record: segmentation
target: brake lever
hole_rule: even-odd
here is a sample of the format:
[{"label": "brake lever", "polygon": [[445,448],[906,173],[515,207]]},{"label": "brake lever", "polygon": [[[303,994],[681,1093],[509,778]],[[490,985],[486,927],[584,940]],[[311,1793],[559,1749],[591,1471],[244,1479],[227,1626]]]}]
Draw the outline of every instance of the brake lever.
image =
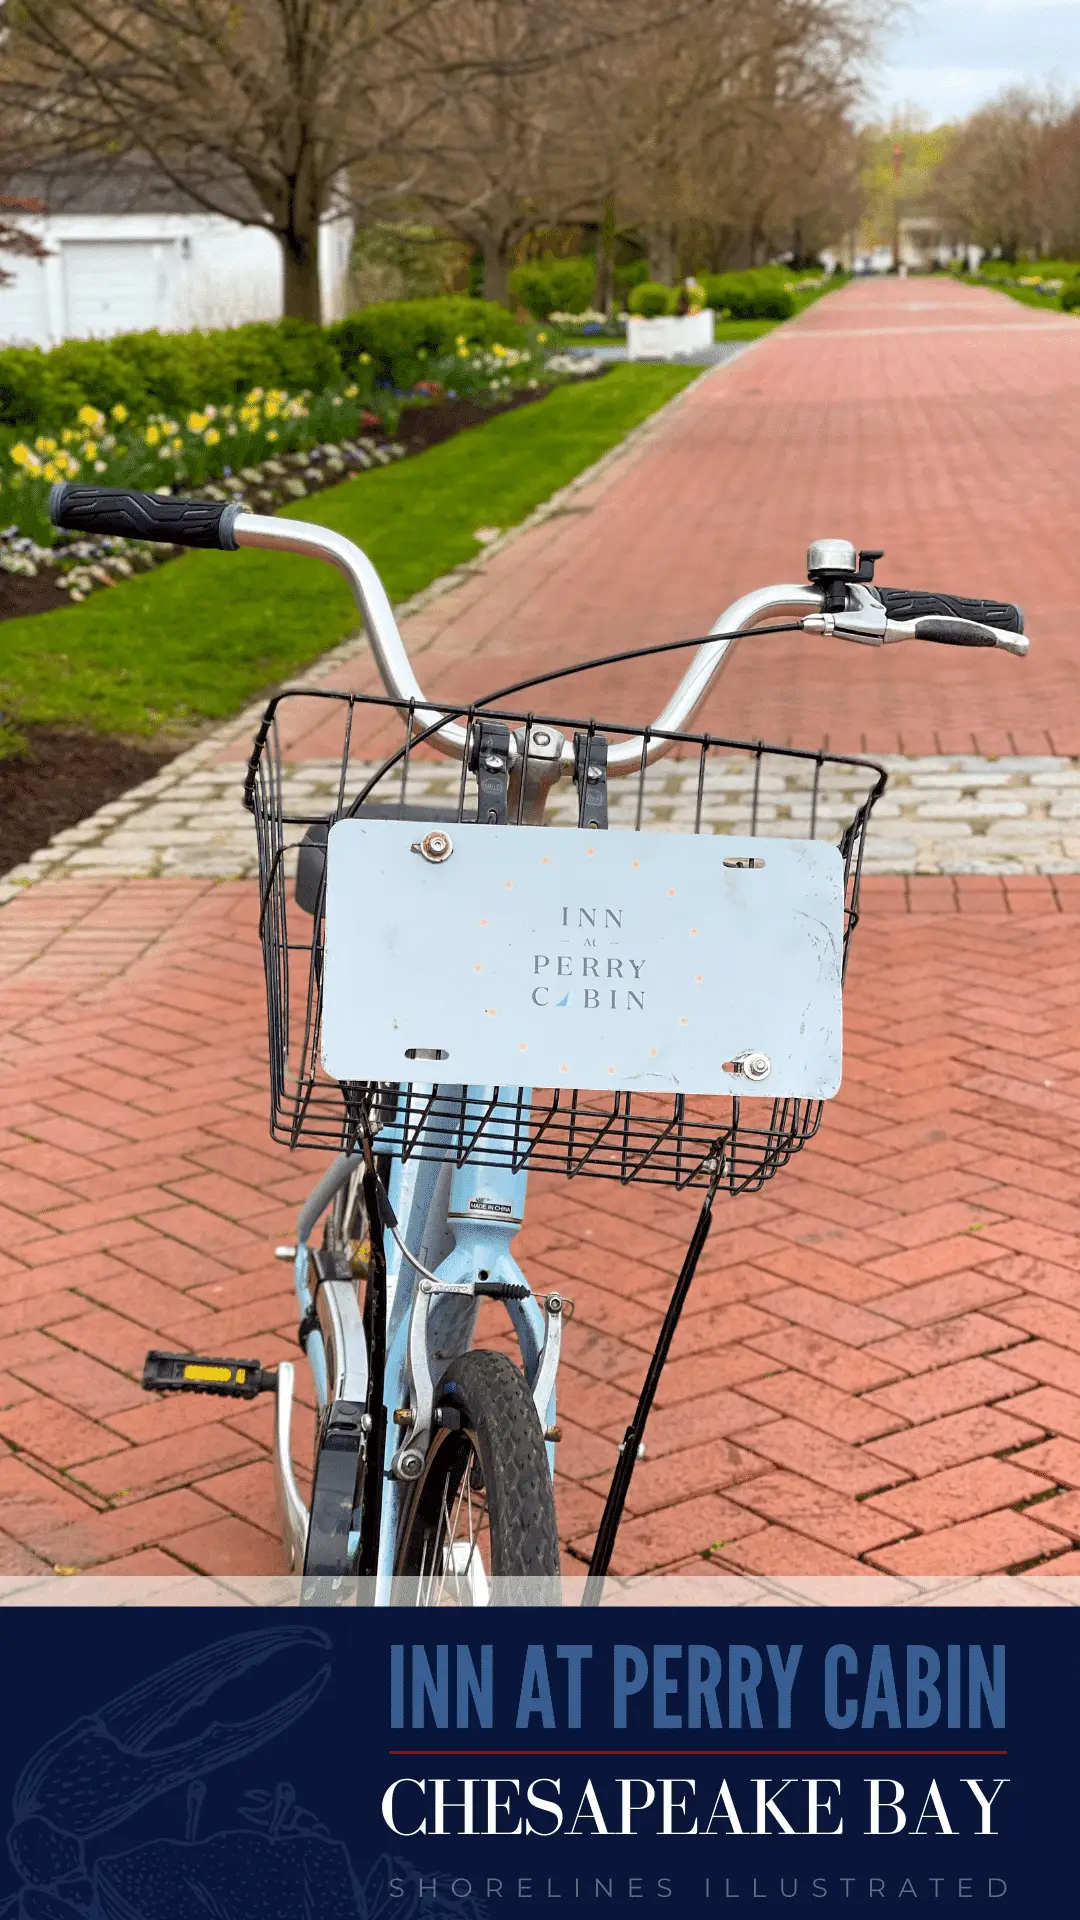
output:
[{"label": "brake lever", "polygon": [[928,615],[912,621],[889,620],[883,607],[870,603],[834,613],[819,613],[806,616],[800,623],[804,631],[831,635],[863,645],[880,646],[913,639],[956,646],[1000,649],[1021,657],[1028,653],[1029,643],[1027,636],[998,629],[983,623],[952,616]]}]

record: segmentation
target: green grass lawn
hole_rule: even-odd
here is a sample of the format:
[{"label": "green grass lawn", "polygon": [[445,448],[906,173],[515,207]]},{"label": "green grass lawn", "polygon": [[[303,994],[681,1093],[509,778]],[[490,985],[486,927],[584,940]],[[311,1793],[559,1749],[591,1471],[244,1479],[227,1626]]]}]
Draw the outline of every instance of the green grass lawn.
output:
[{"label": "green grass lawn", "polygon": [[[72,726],[135,736],[226,717],[348,636],[358,625],[352,594],[336,571],[316,561],[248,549],[232,554],[192,552],[158,570],[97,593],[81,605],[0,624],[0,703],[10,726]],[[321,523],[353,539],[375,562],[392,600],[398,603],[480,552],[473,533],[482,526],[513,527],[698,376],[698,369],[672,365],[619,365],[595,383],[560,386],[538,404],[500,416],[400,464],[366,473],[285,510],[289,516]]]},{"label": "green grass lawn", "polygon": [[1007,286],[990,279],[966,275],[962,277],[966,284],[983,287],[1002,294],[1016,301],[1039,309],[1043,311],[1056,314],[1062,311],[1056,298],[1039,292],[1034,288],[1018,286]]}]

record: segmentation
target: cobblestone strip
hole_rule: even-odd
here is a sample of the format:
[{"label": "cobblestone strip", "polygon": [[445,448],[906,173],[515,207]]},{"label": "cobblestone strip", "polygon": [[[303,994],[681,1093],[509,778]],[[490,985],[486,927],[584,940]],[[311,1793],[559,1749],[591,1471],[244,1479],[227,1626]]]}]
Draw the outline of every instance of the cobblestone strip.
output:
[{"label": "cobblestone strip", "polygon": [[[873,812],[865,868],[873,873],[1008,874],[1080,872],[1080,760],[1057,757],[885,758],[889,786]],[[206,743],[75,827],[63,832],[0,883],[0,901],[42,878],[159,877],[245,878],[256,872],[254,831],[241,802],[242,768],[216,764],[221,745]],[[756,784],[756,832],[801,838],[813,826],[818,837],[840,837],[874,778],[858,764],[822,765],[815,794],[815,763],[767,755],[755,780],[753,758],[725,755],[709,762],[701,788],[701,824],[713,832],[750,833]],[[698,770],[665,763],[648,770],[640,823],[651,830],[693,831],[698,805]],[[340,766],[329,759],[286,768],[284,790],[287,811],[319,813],[336,805]],[[409,800],[455,805],[460,775],[448,762],[416,762],[409,777]],[[637,811],[637,780],[612,785],[612,825],[633,826]],[[577,815],[574,790],[566,786],[548,811],[551,824],[572,825]],[[374,768],[356,764],[349,784],[352,793]]]}]

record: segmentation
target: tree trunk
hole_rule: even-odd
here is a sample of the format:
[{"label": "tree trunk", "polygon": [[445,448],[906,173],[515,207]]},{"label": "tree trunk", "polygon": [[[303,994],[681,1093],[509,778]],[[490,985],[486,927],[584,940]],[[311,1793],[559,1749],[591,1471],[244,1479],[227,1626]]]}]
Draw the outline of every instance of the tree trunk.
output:
[{"label": "tree trunk", "polygon": [[322,324],[322,313],[319,263],[318,224],[309,235],[292,234],[282,239],[284,265],[283,310],[285,317]]},{"label": "tree trunk", "polygon": [[506,307],[510,305],[509,266],[510,243],[505,236],[489,235],[484,238],[481,247],[483,262],[483,287],[485,299],[496,302]]},{"label": "tree trunk", "polygon": [[666,222],[650,227],[648,234],[648,256],[650,279],[666,285],[672,285],[675,272],[675,238],[672,226]]},{"label": "tree trunk", "polygon": [[614,256],[616,229],[615,200],[614,194],[608,193],[604,198],[602,216],[598,232],[595,261],[594,308],[610,317],[614,304]]}]

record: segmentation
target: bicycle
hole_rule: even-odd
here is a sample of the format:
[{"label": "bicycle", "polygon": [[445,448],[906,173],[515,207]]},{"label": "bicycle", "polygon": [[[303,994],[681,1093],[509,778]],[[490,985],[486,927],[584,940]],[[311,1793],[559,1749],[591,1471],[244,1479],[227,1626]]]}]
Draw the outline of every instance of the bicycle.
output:
[{"label": "bicycle", "polygon": [[[740,636],[799,630],[875,646],[908,639],[1027,652],[1019,607],[876,586],[874,553],[831,539],[810,545],[807,580],[745,594],[702,636],[535,676],[463,706],[424,697],[372,562],[339,534],[231,506],[59,483],[49,504],[57,526],[229,550],[251,546],[321,557],[350,581],[386,693],[375,697],[310,687],[275,694],[256,734],[244,788],[257,830],[274,1138],[336,1153],[301,1212],[290,1259],[318,1409],[310,1502],[304,1502],[292,1468],[293,1363],[150,1352],[143,1380],[147,1389],[275,1396],[274,1475],[286,1557],[310,1600],[352,1599],[363,1576],[375,1604],[558,1600],[559,1556],[554,1494],[557,1371],[569,1302],[557,1291],[537,1298],[512,1253],[532,1170],[703,1190],[702,1206],[618,1459],[591,1560],[585,1598],[598,1601],[657,1386],[707,1236],[716,1193],[757,1190],[812,1138],[841,1078],[841,985],[858,908],[866,828],[887,776],[875,760],[741,742],[685,730]],[[644,728],[506,707],[517,693],[594,666],[688,646],[697,650],[661,716]],[[290,771],[287,736],[302,701],[338,730],[318,806]],[[519,1359],[473,1344],[483,1303],[506,1308]],[[404,723],[404,743],[386,752],[386,720]],[[447,1061],[454,1081],[411,1077]]]}]

